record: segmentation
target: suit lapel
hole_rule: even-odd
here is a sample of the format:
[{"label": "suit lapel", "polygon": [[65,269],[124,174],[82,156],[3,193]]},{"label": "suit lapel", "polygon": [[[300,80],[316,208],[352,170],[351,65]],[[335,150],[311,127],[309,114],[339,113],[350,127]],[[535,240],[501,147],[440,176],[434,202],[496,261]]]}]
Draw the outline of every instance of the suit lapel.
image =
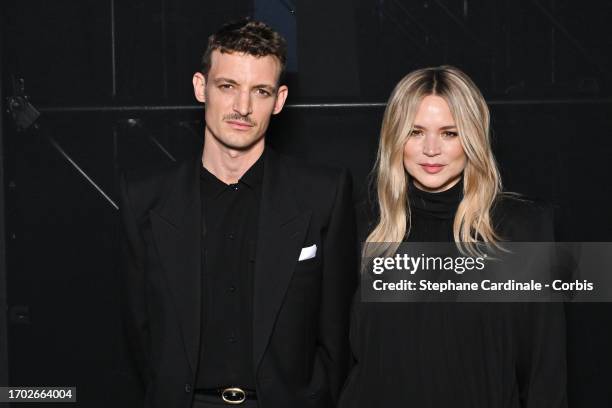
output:
[{"label": "suit lapel", "polygon": [[293,273],[310,220],[311,212],[300,212],[291,189],[291,181],[278,157],[271,149],[266,149],[265,164],[258,232],[254,279],[253,316],[253,348],[254,366],[256,370],[267,345],[278,313]]},{"label": "suit lapel", "polygon": [[191,161],[182,164],[172,176],[168,183],[171,187],[166,189],[168,195],[159,210],[151,210],[151,219],[153,234],[168,284],[175,306],[182,331],[184,344],[192,370],[195,374],[198,359],[201,323],[201,241],[203,232],[201,215],[199,181],[200,163],[198,159],[195,164]]},{"label": "suit lapel", "polygon": [[[292,277],[309,224],[311,212],[300,212],[292,192],[291,181],[278,157],[271,149],[267,148],[266,153],[257,243],[253,293],[253,347],[254,367],[258,367],[271,335],[275,320]],[[192,370],[196,372],[200,345],[202,296],[201,285],[201,242],[203,231],[200,202],[199,180],[200,164],[199,160],[195,163],[189,162],[178,168],[171,178],[167,196],[160,209],[150,211],[153,234],[180,322],[184,343]]]}]

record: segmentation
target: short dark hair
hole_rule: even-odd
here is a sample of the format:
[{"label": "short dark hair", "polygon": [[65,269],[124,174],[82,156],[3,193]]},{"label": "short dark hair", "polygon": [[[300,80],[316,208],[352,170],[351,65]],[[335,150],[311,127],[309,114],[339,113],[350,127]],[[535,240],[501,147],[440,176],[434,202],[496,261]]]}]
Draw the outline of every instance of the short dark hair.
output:
[{"label": "short dark hair", "polygon": [[263,22],[252,20],[248,17],[240,20],[226,24],[208,38],[208,43],[207,48],[201,60],[201,71],[204,75],[208,74],[211,64],[211,55],[216,49],[222,53],[242,53],[260,57],[271,55],[277,58],[281,65],[281,76],[284,71],[286,63],[286,41],[281,35]]}]

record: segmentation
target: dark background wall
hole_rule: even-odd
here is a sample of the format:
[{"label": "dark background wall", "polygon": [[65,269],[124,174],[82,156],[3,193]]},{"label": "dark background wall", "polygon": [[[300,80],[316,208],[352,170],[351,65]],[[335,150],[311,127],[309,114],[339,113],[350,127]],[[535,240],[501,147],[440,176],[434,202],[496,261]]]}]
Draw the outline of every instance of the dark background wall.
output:
[{"label": "dark background wall", "polygon": [[[14,79],[23,78],[31,102],[41,111],[38,132],[16,132],[9,115],[2,119],[5,229],[7,266],[0,275],[0,288],[6,288],[8,312],[8,346],[0,354],[0,373],[8,372],[10,385],[77,385],[80,407],[131,407],[133,382],[121,342],[117,293],[117,248],[116,173],[122,169],[157,166],[198,153],[202,136],[201,107],[194,105],[190,83],[209,34],[227,20],[247,15],[261,16],[282,29],[294,51],[288,77],[290,88],[289,107],[272,122],[268,142],[280,151],[318,162],[348,167],[353,174],[358,200],[374,158],[384,103],[395,83],[412,68],[447,63],[460,67],[473,77],[491,104],[496,154],[508,189],[548,201],[556,207],[558,236],[561,240],[612,241],[610,164],[612,143],[612,27],[606,21],[612,10],[609,1],[531,0],[337,0],[200,1],[192,0],[67,1],[4,0],[0,5],[1,28],[2,96],[12,96]],[[612,307],[608,304],[568,304],[569,388],[571,407],[612,407],[610,384],[612,377]],[[333,107],[324,103],[348,103]]]}]

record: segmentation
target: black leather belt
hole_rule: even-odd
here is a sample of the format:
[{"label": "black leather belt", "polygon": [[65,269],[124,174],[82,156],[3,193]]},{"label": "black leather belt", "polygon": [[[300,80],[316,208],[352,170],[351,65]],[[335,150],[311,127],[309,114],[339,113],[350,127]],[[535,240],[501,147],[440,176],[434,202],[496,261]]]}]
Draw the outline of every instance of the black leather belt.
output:
[{"label": "black leather belt", "polygon": [[241,404],[248,399],[253,400],[257,399],[255,391],[243,389],[239,387],[226,387],[228,388],[206,389],[197,389],[196,392],[200,394],[219,397],[223,402],[232,405],[236,405]]}]

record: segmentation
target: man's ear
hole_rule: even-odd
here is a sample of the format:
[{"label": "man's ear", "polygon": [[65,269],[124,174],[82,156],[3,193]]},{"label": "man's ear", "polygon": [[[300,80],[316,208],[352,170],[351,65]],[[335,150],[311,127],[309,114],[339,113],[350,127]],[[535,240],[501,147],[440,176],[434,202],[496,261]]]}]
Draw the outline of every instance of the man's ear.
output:
[{"label": "man's ear", "polygon": [[196,100],[202,103],[206,103],[205,93],[206,79],[204,75],[200,72],[196,72],[193,76],[192,82],[193,82],[194,93]]},{"label": "man's ear", "polygon": [[288,95],[288,87],[284,85],[282,85],[278,88],[277,93],[277,95],[275,104],[274,109],[272,113],[274,114],[278,114],[282,109],[284,105]]}]

